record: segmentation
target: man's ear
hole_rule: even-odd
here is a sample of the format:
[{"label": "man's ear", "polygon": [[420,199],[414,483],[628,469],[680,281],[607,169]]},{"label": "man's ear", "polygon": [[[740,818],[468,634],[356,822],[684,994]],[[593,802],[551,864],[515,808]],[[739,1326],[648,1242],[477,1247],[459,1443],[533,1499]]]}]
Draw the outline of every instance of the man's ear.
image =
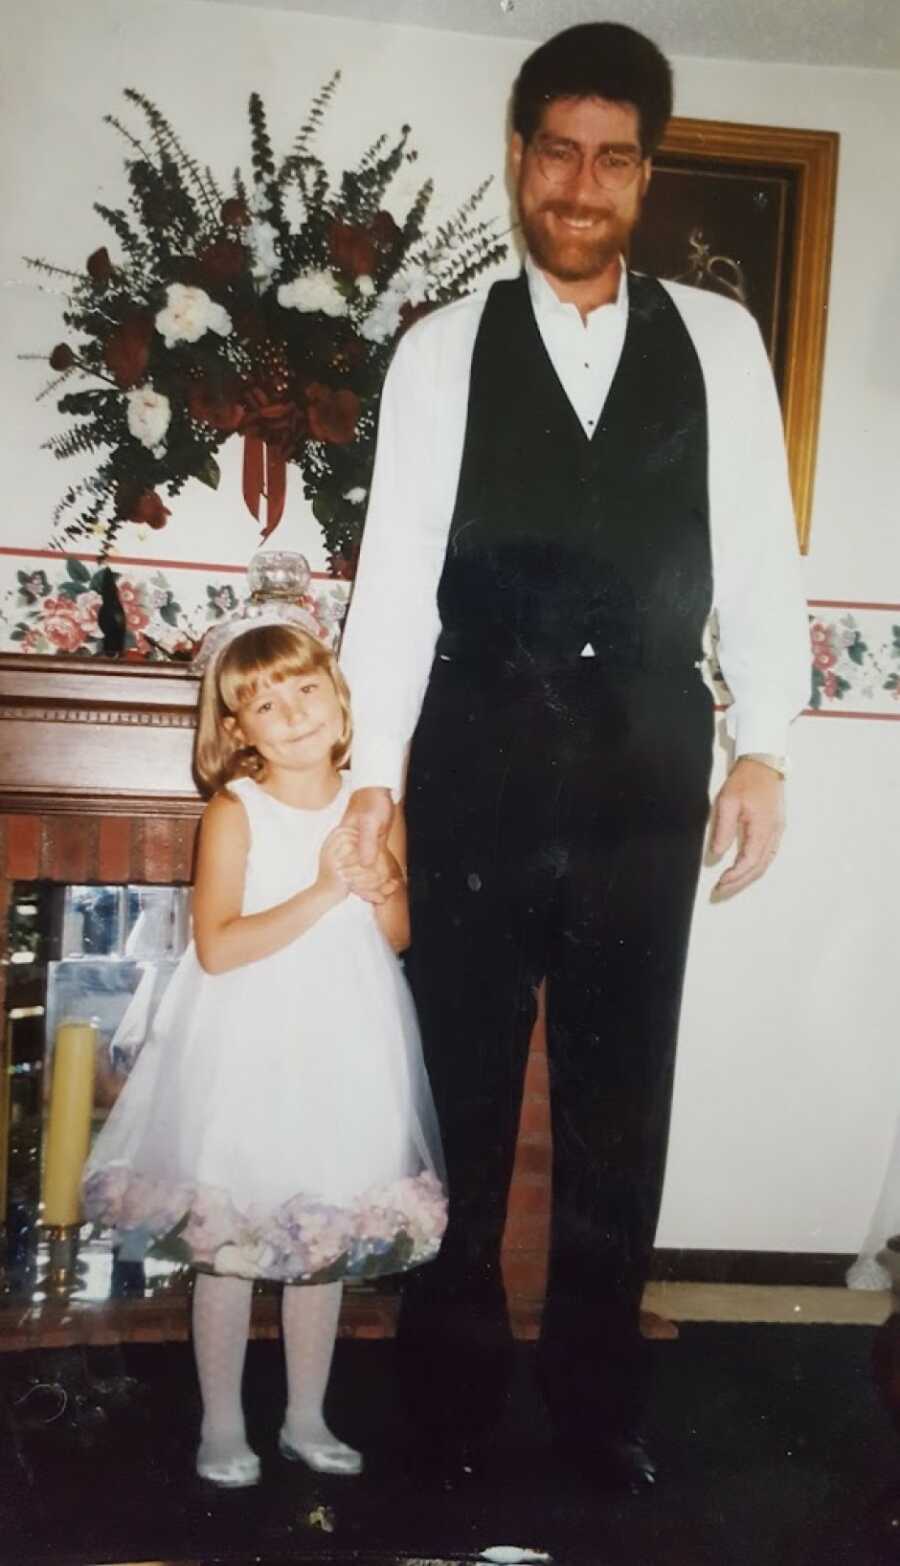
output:
[{"label": "man's ear", "polygon": [[643,159],[641,174],[641,196],[645,195],[650,183],[652,175],[652,163],[650,158]]},{"label": "man's ear", "polygon": [[514,132],[510,140],[509,149],[509,163],[511,172],[515,181],[518,182],[525,149],[525,143],[520,133]]}]

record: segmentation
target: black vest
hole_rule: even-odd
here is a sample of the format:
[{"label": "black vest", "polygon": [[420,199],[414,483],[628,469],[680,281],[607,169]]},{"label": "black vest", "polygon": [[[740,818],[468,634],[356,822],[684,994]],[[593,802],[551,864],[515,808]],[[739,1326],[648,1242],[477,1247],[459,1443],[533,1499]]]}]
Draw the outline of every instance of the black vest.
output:
[{"label": "black vest", "polygon": [[467,425],[457,494],[438,597],[442,629],[437,655],[511,669],[566,664],[589,643],[602,666],[618,671],[683,669],[701,656],[701,637],[711,604],[712,582],[708,521],[706,400],[702,372],[692,341],[672,300],[657,280],[629,273],[629,316],[621,359],[593,438],[588,439],[552,367],[534,318],[526,276],[492,286],[480,322],[472,362]]}]

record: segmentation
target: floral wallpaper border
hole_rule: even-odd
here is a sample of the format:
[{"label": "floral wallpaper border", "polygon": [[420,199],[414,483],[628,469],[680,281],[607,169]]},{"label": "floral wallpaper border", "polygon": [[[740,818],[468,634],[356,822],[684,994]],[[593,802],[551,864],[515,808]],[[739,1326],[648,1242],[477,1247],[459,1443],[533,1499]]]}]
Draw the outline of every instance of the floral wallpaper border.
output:
[{"label": "floral wallpaper border", "polygon": [[[809,711],[819,714],[900,719],[900,605],[810,602],[811,667]],[[101,604],[96,556],[5,550],[0,553],[0,650],[26,653],[95,655],[103,649],[96,615]],[[126,656],[140,661],[187,657],[209,626],[232,612],[247,594],[244,569],[221,566],[195,566],[136,561],[125,557],[113,563],[127,620]],[[350,583],[320,576],[311,581],[306,603],[326,640],[336,643],[349,600]],[[713,667],[710,679],[718,695],[727,701],[727,693]]]},{"label": "floral wallpaper border", "polygon": [[[27,653],[101,655],[102,637],[98,623],[102,567],[95,556],[30,554],[0,556],[0,650]],[[247,595],[245,571],[224,567],[200,568],[111,558],[127,623],[125,657],[138,661],[186,660],[209,627],[234,611]],[[346,612],[350,585],[347,581],[313,578],[304,602],[316,620],[322,639],[335,644]]]}]

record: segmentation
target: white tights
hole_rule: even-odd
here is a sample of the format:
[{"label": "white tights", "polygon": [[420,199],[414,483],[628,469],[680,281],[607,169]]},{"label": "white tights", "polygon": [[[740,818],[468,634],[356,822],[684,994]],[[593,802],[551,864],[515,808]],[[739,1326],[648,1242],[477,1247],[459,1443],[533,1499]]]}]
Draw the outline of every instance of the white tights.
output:
[{"label": "white tights", "polygon": [[336,1440],[324,1421],[323,1404],[332,1361],[342,1295],[342,1283],[335,1282],[330,1284],[284,1287],[282,1301],[282,1319],[287,1375],[287,1406],[283,1430],[284,1437],[293,1448],[334,1445]]},{"label": "white tights", "polygon": [[[249,1457],[241,1394],[251,1307],[252,1283],[243,1279],[198,1273],[195,1280],[193,1307],[194,1347],[203,1406],[200,1456],[206,1463],[225,1464]],[[340,1446],[324,1421],[323,1405],[332,1359],[342,1295],[342,1283],[283,1287],[282,1316],[288,1387],[287,1407],[282,1434],[288,1445],[304,1456]]]},{"label": "white tights", "polygon": [[251,1281],[199,1272],[195,1279],[193,1301],[193,1341],[203,1407],[199,1461],[219,1467],[251,1457],[246,1437],[241,1391],[248,1336],[252,1291]]}]

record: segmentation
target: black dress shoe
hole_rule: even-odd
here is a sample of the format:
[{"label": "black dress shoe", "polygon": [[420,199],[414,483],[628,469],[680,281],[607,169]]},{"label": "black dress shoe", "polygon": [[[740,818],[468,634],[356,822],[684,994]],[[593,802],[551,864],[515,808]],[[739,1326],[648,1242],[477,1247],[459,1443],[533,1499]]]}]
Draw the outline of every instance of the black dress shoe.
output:
[{"label": "black dress shoe", "polygon": [[563,1438],[558,1445],[568,1462],[589,1480],[605,1489],[628,1490],[638,1493],[654,1486],[659,1478],[656,1464],[640,1436],[633,1434],[614,1435],[600,1434],[590,1439]]}]

